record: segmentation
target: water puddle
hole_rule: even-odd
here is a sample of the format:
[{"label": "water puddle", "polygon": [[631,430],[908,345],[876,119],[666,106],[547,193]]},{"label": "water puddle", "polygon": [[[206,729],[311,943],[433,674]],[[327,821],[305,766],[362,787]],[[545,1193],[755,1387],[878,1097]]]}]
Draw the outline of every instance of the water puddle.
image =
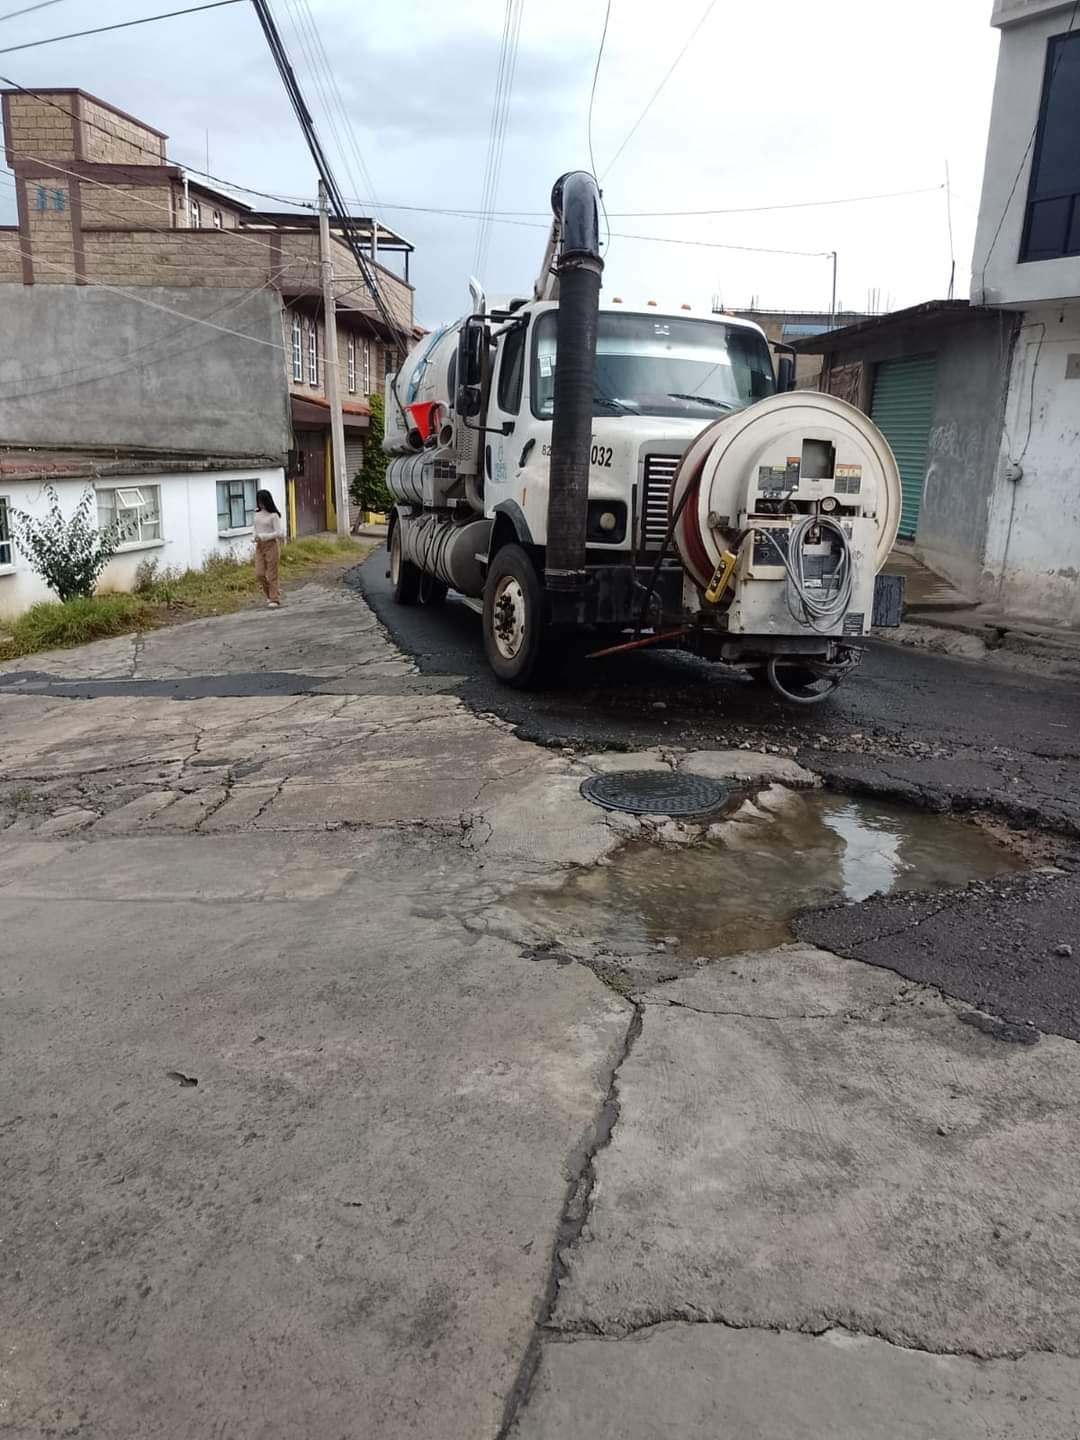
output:
[{"label": "water puddle", "polygon": [[604,941],[608,949],[632,949],[675,937],[683,953],[713,956],[778,945],[792,939],[789,922],[798,911],[839,899],[854,903],[873,894],[961,884],[1020,868],[1017,858],[976,827],[956,819],[874,802],[814,792],[792,795],[779,813],[729,821],[723,840],[688,849],[662,849],[650,843],[632,843],[617,854],[611,865],[577,873],[560,891],[518,897],[516,907],[543,924]]}]

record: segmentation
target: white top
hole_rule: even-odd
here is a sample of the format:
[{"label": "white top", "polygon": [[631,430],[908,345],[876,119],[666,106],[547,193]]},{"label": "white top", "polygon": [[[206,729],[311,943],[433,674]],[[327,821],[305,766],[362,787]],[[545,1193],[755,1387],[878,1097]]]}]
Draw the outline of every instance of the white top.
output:
[{"label": "white top", "polygon": [[281,516],[275,513],[256,509],[253,521],[255,537],[262,540],[275,538],[280,539],[284,538],[283,524]]}]

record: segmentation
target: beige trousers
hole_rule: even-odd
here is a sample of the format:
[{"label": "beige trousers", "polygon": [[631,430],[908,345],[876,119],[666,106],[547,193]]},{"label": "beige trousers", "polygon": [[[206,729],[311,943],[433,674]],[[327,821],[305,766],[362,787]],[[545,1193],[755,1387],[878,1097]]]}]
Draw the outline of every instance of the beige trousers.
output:
[{"label": "beige trousers", "polygon": [[280,603],[281,595],[279,581],[279,558],[280,542],[275,538],[263,540],[256,539],[255,564],[255,575],[269,601]]}]

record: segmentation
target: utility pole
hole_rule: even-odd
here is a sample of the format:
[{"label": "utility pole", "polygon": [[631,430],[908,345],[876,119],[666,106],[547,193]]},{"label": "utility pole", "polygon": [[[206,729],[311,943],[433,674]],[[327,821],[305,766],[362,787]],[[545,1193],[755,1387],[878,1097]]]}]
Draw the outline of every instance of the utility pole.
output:
[{"label": "utility pole", "polygon": [[832,264],[832,282],[830,316],[830,328],[835,328],[836,322],[837,292],[837,251],[830,252]]},{"label": "utility pole", "polygon": [[343,537],[349,535],[349,489],[346,464],[337,339],[336,304],[334,295],[330,237],[328,196],[324,181],[319,180],[319,253],[325,328],[325,360],[326,390],[331,418],[333,491],[335,499],[337,534]]}]

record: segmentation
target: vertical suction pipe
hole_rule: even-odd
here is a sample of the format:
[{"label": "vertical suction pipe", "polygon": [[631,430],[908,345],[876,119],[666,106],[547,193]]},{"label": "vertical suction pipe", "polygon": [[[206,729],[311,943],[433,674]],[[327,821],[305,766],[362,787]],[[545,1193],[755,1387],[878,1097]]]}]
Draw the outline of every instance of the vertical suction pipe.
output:
[{"label": "vertical suction pipe", "polygon": [[545,578],[549,588],[568,592],[581,589],[585,581],[587,506],[593,410],[593,373],[597,336],[599,296],[603,267],[599,238],[599,189],[594,175],[576,170],[557,181],[552,193],[552,207],[560,232],[558,274],[557,350],[550,464]]}]

